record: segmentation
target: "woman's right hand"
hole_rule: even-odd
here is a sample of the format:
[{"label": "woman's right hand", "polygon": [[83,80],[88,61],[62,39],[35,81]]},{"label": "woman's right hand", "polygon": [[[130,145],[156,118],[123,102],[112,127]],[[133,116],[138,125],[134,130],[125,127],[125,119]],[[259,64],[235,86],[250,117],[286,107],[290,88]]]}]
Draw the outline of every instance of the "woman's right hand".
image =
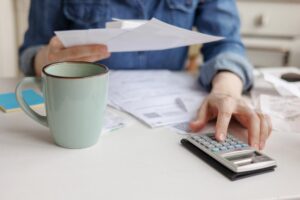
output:
[{"label": "woman's right hand", "polygon": [[98,45],[84,45],[65,48],[59,39],[55,36],[50,39],[49,44],[39,50],[36,55],[34,61],[34,67],[36,76],[40,76],[43,67],[48,64],[55,62],[68,61],[82,61],[93,62],[101,60],[109,57],[111,53],[109,53],[106,45],[96,44]]}]

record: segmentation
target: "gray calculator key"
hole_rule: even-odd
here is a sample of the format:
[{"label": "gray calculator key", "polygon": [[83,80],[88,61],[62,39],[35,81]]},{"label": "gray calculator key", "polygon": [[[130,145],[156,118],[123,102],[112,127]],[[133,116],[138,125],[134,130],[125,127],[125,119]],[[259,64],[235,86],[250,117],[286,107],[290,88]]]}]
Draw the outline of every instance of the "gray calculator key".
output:
[{"label": "gray calculator key", "polygon": [[221,143],[217,143],[216,146],[218,147],[222,147],[222,144]]},{"label": "gray calculator key", "polygon": [[236,144],[235,147],[237,148],[241,148],[243,146],[240,144]]},{"label": "gray calculator key", "polygon": [[210,150],[214,151],[212,152],[219,152],[220,150],[220,149],[216,147]]},{"label": "gray calculator key", "polygon": [[236,148],[232,145],[231,145],[227,147],[229,150],[232,150]]},{"label": "gray calculator key", "polygon": [[227,150],[227,148],[223,146],[219,148],[222,150],[223,152],[223,150]]},{"label": "gray calculator key", "polygon": [[204,141],[203,144],[208,147],[210,144],[209,142]]},{"label": "gray calculator key", "polygon": [[244,143],[243,142],[242,147],[248,147],[249,145]]}]

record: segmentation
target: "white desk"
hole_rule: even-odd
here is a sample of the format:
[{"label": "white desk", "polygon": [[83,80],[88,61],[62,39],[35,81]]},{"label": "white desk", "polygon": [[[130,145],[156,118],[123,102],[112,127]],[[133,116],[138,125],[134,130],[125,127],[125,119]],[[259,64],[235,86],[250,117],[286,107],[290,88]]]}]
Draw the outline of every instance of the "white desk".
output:
[{"label": "white desk", "polygon": [[[292,133],[279,133],[275,132],[269,140],[265,152],[278,161],[278,168],[273,172],[233,182],[230,181],[180,145],[181,136],[164,128],[150,129],[137,121],[131,126],[114,132],[100,138],[98,144],[90,148],[81,150],[69,150],[54,145],[48,129],[38,124],[21,112],[6,114],[0,112],[0,200],[84,200],[94,200],[125,199],[131,200],[152,199],[172,200],[183,199],[193,200],[206,199],[268,199],[292,197],[300,197],[300,134]],[[0,79],[0,92],[12,91],[16,84],[16,80],[8,79]]]}]

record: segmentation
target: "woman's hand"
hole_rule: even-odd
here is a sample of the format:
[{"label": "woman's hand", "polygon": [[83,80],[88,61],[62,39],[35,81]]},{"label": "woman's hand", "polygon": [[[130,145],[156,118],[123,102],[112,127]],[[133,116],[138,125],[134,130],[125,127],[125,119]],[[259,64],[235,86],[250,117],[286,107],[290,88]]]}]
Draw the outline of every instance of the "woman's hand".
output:
[{"label": "woman's hand", "polygon": [[41,75],[42,68],[46,65],[50,63],[64,61],[82,61],[93,62],[101,60],[109,57],[110,55],[105,45],[87,45],[77,46],[66,48],[63,45],[59,39],[55,36],[50,40],[49,44],[42,48],[36,55],[34,61],[34,66],[36,75],[39,76]]},{"label": "woman's hand", "polygon": [[245,101],[241,98],[242,86],[242,82],[239,77],[234,74],[230,72],[219,72],[215,77],[213,81],[213,87],[212,91],[204,101],[201,106],[198,113],[197,119],[190,124],[191,129],[196,132],[203,128],[210,120],[217,118],[216,127],[216,135],[217,140],[222,141],[226,138],[228,128],[231,118],[233,117],[245,127],[248,129],[248,143],[252,146],[258,149],[263,149],[265,145],[267,139],[271,133],[272,129],[271,121],[269,116],[263,114],[255,111],[248,106]]}]

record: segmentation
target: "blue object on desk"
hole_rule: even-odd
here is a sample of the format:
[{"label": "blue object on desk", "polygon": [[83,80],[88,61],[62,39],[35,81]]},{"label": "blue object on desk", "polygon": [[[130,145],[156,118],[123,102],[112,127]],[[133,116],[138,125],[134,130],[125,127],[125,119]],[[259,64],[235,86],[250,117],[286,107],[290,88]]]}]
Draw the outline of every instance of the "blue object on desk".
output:
[{"label": "blue object on desk", "polygon": [[[17,102],[15,93],[2,93],[4,94],[0,94],[0,109],[4,111],[5,112],[9,112],[16,111],[19,109],[20,109],[19,103]],[[29,90],[24,90],[22,93],[25,100],[31,107],[41,106],[44,102],[44,98],[32,89],[27,89]]]}]

